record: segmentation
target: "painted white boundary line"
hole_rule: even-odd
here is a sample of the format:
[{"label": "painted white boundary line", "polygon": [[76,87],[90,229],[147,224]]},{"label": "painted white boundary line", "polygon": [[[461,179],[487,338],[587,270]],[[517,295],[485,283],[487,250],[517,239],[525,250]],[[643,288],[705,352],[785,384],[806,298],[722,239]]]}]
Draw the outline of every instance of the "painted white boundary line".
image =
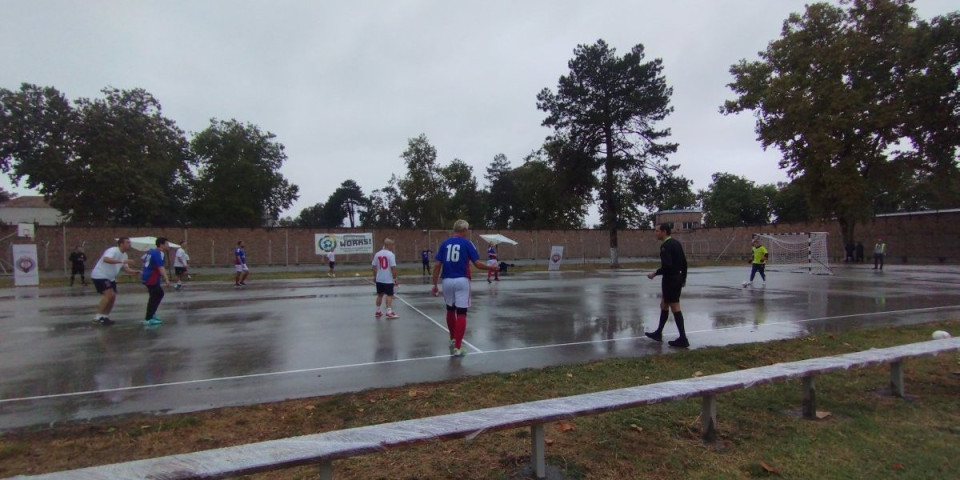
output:
[{"label": "painted white boundary line", "polygon": [[[255,374],[194,380],[147,385],[98,390],[6,399],[0,399],[0,405],[8,403],[41,400],[140,390],[174,386],[199,384],[213,382],[235,380],[342,369],[393,363],[401,363],[426,360],[449,358],[449,354],[434,356],[359,363],[355,364],[340,365]],[[687,334],[696,333],[714,332],[722,330],[729,330],[801,323],[823,320],[828,320],[892,314],[915,313],[960,309],[960,305],[853,314],[788,321],[766,323],[759,325],[742,325],[712,329],[691,331]],[[641,339],[646,337],[633,336],[620,338],[523,347],[487,351],[482,353],[499,353],[550,348],[579,345],[596,344]]]}]

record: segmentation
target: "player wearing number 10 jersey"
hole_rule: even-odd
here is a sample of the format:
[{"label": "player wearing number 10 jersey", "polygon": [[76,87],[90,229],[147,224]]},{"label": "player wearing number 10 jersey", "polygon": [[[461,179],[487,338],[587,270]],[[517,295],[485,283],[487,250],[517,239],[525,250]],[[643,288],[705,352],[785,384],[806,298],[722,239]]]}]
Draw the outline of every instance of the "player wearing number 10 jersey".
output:
[{"label": "player wearing number 10 jersey", "polygon": [[381,307],[383,297],[386,296],[386,318],[393,319],[398,317],[392,308],[395,287],[398,283],[396,271],[396,259],[393,251],[395,244],[394,240],[386,238],[380,251],[376,253],[371,263],[373,271],[377,294],[376,301],[376,307],[375,317],[379,318],[382,314]]},{"label": "player wearing number 10 jersey", "polygon": [[433,294],[438,295],[438,279],[443,278],[443,294],[446,307],[446,319],[450,337],[450,344],[453,349],[452,356],[463,357],[462,341],[465,333],[467,311],[470,304],[470,280],[468,275],[471,262],[478,269],[490,270],[496,268],[480,261],[477,249],[467,237],[469,226],[468,222],[462,219],[456,221],[453,228],[453,235],[439,245],[435,259],[435,263],[432,276]]}]

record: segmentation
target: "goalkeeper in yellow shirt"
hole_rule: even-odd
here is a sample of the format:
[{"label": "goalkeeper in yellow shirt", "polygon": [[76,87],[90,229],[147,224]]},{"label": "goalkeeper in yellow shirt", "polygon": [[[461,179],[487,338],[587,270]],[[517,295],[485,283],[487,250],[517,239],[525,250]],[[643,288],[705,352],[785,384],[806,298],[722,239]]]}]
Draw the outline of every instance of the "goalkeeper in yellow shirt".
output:
[{"label": "goalkeeper in yellow shirt", "polygon": [[751,286],[757,273],[759,273],[763,282],[766,282],[765,271],[765,266],[769,256],[768,249],[762,245],[757,237],[752,240],[752,248],[751,271],[749,281],[743,283],[744,288]]}]

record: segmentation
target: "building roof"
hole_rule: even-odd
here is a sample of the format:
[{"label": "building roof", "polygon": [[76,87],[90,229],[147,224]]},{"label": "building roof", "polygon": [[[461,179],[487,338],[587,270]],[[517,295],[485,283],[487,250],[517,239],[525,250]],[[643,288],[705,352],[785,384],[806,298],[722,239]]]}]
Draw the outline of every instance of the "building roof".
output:
[{"label": "building roof", "polygon": [[44,198],[43,196],[20,196],[0,204],[0,208],[53,208]]},{"label": "building roof", "polygon": [[689,209],[666,210],[656,212],[657,215],[662,214],[669,214],[692,213],[702,213],[702,209],[698,208],[693,208]]}]

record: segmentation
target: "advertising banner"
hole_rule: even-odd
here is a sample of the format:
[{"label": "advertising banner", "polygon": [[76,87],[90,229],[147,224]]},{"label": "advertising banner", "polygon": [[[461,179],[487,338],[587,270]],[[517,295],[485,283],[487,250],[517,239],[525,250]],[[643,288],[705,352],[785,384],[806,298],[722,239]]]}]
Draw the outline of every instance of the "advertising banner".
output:
[{"label": "advertising banner", "polygon": [[548,270],[559,270],[563,255],[563,246],[552,246],[550,260]]},{"label": "advertising banner", "polygon": [[331,251],[338,255],[343,254],[373,254],[373,233],[365,233],[332,234],[320,233],[322,234],[315,234],[315,255],[325,255]]},{"label": "advertising banner", "polygon": [[11,246],[13,259],[14,281],[14,286],[35,286],[39,285],[39,280],[37,250],[35,244],[20,244]]}]

